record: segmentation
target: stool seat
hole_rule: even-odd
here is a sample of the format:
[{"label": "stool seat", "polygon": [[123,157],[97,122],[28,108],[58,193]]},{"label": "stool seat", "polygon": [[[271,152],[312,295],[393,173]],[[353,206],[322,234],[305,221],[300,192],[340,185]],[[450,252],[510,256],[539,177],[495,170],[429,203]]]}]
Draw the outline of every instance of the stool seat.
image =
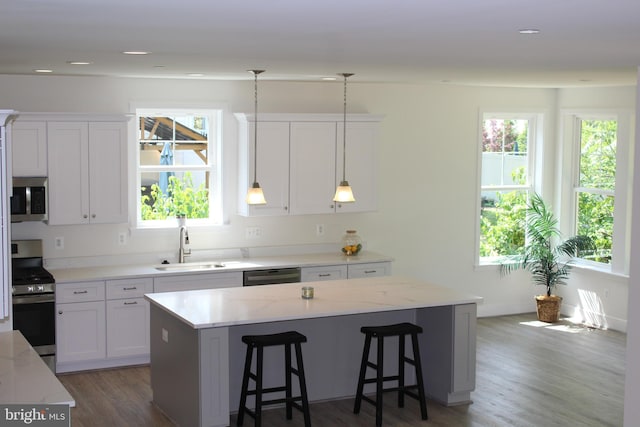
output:
[{"label": "stool seat", "polygon": [[[287,420],[292,419],[292,407],[299,410],[304,414],[305,427],[310,427],[310,414],[306,388],[301,348],[301,344],[307,341],[307,337],[296,331],[288,331],[280,333],[260,335],[246,335],[241,338],[242,342],[247,344],[247,348],[239,409],[237,419],[237,426],[242,425],[245,413],[254,418],[256,427],[261,427],[262,406],[285,403],[286,415]],[[263,387],[263,364],[264,348],[274,346],[284,346],[285,366],[285,385],[267,388]],[[293,396],[292,386],[292,375],[298,376],[300,396]],[[282,398],[264,400],[262,395],[282,392],[286,395]],[[255,396],[255,410],[250,410],[246,405],[247,397],[251,395]],[[252,359],[254,348],[257,352],[255,373],[251,371],[252,365]],[[292,363],[292,345],[295,349],[296,367]],[[254,380],[255,388],[249,389],[249,380]]]},{"label": "stool seat", "polygon": [[307,340],[306,336],[296,331],[289,331],[280,333],[264,335],[251,335],[243,336],[241,339],[245,344],[256,347],[257,346],[263,346],[263,347],[289,344],[302,343],[306,342]]},{"label": "stool seat", "polygon": [[[428,419],[420,355],[417,335],[423,332],[422,327],[408,322],[379,326],[363,326],[360,331],[365,334],[365,340],[355,401],[354,408],[354,413],[359,413],[361,404],[363,400],[375,406],[376,410],[376,426],[380,427],[382,423],[383,392],[398,391],[398,407],[404,407],[404,395],[417,399],[420,404],[422,419]],[[384,376],[384,342],[387,337],[398,337],[398,375]],[[405,385],[405,364],[414,365],[416,378],[416,385]],[[371,341],[374,337],[377,341],[377,358],[374,364],[369,360]],[[376,387],[375,400],[363,394],[364,385],[374,383]],[[405,335],[411,336],[413,354],[413,358],[407,357],[405,353]],[[369,367],[376,371],[375,377],[367,378],[366,374]],[[397,386],[384,388],[384,383],[390,381],[397,381]],[[412,391],[417,388],[417,393]]]},{"label": "stool seat", "polygon": [[365,334],[370,334],[374,337],[378,337],[397,336],[401,334],[407,335],[408,334],[418,333],[422,333],[423,331],[422,327],[408,322],[403,323],[380,326],[366,326],[361,328],[361,332]]}]

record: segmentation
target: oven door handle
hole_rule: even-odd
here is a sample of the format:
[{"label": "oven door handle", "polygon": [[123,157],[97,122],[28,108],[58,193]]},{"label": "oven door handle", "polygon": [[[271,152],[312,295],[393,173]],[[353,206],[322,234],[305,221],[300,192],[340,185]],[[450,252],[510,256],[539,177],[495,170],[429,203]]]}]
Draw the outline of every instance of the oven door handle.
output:
[{"label": "oven door handle", "polygon": [[55,298],[53,294],[41,294],[39,295],[18,296],[12,297],[12,303],[15,305],[20,305],[34,303],[45,303],[54,302]]}]

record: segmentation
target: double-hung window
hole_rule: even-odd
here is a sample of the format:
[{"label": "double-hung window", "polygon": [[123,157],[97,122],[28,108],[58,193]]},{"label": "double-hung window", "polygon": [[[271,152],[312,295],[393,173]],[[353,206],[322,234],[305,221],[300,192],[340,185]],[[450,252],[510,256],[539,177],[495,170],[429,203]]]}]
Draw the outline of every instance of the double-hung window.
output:
[{"label": "double-hung window", "polygon": [[595,250],[581,253],[577,256],[585,262],[607,268],[614,272],[623,273],[627,270],[627,257],[628,229],[630,190],[629,170],[630,154],[630,119],[627,113],[581,113],[567,115],[566,122],[571,132],[573,167],[572,195],[570,203],[573,221],[570,225],[572,233],[590,236],[595,244]]},{"label": "double-hung window", "polygon": [[525,218],[526,206],[529,194],[534,188],[533,183],[535,151],[538,118],[537,114],[512,114],[484,113],[481,118],[480,201],[479,229],[477,246],[480,264],[490,264],[496,262],[501,256],[520,254],[526,237],[521,222]]},{"label": "double-hung window", "polygon": [[160,109],[148,110],[140,108],[137,112],[137,223],[139,227],[152,227],[175,226],[176,218],[183,216],[187,218],[190,224],[212,225],[221,223],[220,157],[221,110]]}]

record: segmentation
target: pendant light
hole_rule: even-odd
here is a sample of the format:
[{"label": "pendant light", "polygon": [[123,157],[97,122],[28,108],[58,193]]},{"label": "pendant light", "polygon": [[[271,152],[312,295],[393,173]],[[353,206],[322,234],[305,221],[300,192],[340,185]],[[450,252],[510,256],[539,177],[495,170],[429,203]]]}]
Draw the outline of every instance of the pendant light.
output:
[{"label": "pendant light", "polygon": [[347,78],[353,75],[353,73],[343,73],[341,74],[344,78],[344,103],[343,126],[343,173],[342,180],[336,190],[333,201],[345,203],[346,202],[355,202],[352,190],[346,178],[346,129],[347,121],[346,123],[347,100]]},{"label": "pendant light", "polygon": [[267,204],[262,189],[257,181],[257,137],[258,119],[257,115],[258,109],[258,102],[257,81],[258,75],[266,70],[249,70],[254,76],[254,159],[253,184],[249,189],[246,198],[247,204],[252,205]]}]

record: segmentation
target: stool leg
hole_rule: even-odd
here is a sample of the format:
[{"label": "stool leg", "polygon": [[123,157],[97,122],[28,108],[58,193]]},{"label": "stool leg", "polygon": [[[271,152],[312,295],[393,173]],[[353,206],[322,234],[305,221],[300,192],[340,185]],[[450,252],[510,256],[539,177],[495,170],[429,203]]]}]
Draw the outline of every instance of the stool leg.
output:
[{"label": "stool leg", "polygon": [[291,378],[292,374],[291,357],[291,344],[285,344],[284,348],[285,352],[285,395],[286,419],[291,420],[292,418],[292,405],[291,401],[292,397],[292,382]]},{"label": "stool leg", "polygon": [[427,420],[428,418],[424,385],[420,354],[417,334],[413,332],[412,337],[412,342],[414,357],[414,361],[416,372],[419,399],[421,411],[421,415],[422,419]]},{"label": "stool leg", "polygon": [[237,420],[237,426],[242,426],[244,417],[247,396],[249,377],[249,373],[250,373],[253,349],[251,346],[247,346],[247,350],[246,355],[242,386],[241,391],[241,396],[238,413]]},{"label": "stool leg", "polygon": [[301,349],[301,345],[298,341],[295,345],[296,349],[296,359],[300,391],[302,399],[302,405],[305,423],[305,427],[311,427],[310,412],[307,393],[303,362]]},{"label": "stool leg", "polygon": [[369,355],[371,341],[371,337],[368,333],[365,337],[365,341],[364,345],[362,358],[359,376],[356,395],[353,413],[357,414],[359,413],[361,405],[364,383]]},{"label": "stool leg", "polygon": [[259,346],[257,349],[256,372],[256,383],[255,406],[255,427],[261,427],[261,420],[262,400],[263,378],[263,347]]},{"label": "stool leg", "polygon": [[399,343],[398,378],[398,408],[404,408],[405,378],[405,335],[399,335]]},{"label": "stool leg", "polygon": [[376,363],[377,367],[376,371],[377,373],[376,378],[376,426],[381,427],[382,423],[383,394],[384,370],[384,336],[377,336],[377,359]]}]

